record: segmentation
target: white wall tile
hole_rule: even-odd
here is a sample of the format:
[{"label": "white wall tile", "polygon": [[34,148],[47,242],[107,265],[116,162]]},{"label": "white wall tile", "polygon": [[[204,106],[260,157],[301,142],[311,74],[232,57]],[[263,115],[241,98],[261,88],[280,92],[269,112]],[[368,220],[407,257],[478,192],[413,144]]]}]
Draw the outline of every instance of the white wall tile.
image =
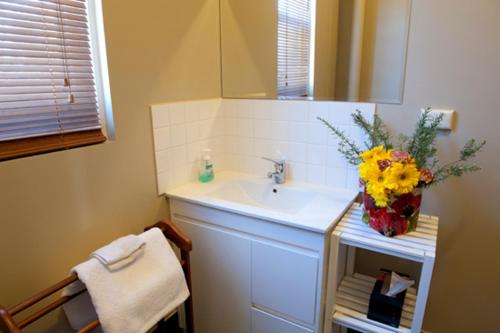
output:
[{"label": "white wall tile", "polygon": [[254,108],[254,104],[255,104],[253,100],[246,100],[239,104],[239,106],[237,110],[237,114],[236,116],[240,118],[244,118],[248,119],[249,117],[251,120],[254,116],[254,111],[253,113]]},{"label": "white wall tile", "polygon": [[167,192],[172,186],[172,173],[171,169],[166,171],[157,173],[157,188],[158,194],[162,194]]},{"label": "white wall tile", "polygon": [[291,141],[298,142],[308,142],[308,123],[304,122],[289,122],[289,133],[288,133],[290,142]]},{"label": "white wall tile", "polygon": [[215,128],[214,123],[215,125],[215,119],[206,119],[208,120],[204,120],[200,121],[199,125],[200,131],[200,139],[205,140],[210,138],[214,136]]},{"label": "white wall tile", "polygon": [[358,189],[360,188],[358,171],[357,168],[356,168],[351,167],[347,169],[346,186],[348,188],[354,189]]},{"label": "white wall tile", "polygon": [[288,159],[292,162],[307,162],[307,144],[303,143],[295,142],[289,142],[288,149]]},{"label": "white wall tile", "polygon": [[167,104],[162,104],[160,105],[155,105],[151,106],[152,118],[153,124],[153,128],[165,127],[170,125],[169,116],[169,105]]},{"label": "white wall tile", "polygon": [[291,101],[272,101],[271,105],[272,115],[272,119],[278,121],[284,121],[288,120],[288,113],[287,115],[288,110],[288,106],[290,102]]},{"label": "white wall tile", "polygon": [[288,135],[288,126],[289,126],[288,122],[284,121],[272,121],[271,129],[272,131],[272,140],[288,141],[289,136]]},{"label": "white wall tile", "polygon": [[308,143],[317,144],[327,144],[327,127],[323,124],[318,121],[314,122],[312,122],[308,124]]},{"label": "white wall tile", "polygon": [[311,102],[311,105],[309,106],[308,115],[308,120],[313,123],[318,121],[317,117],[326,118],[327,115],[330,109],[330,103],[332,102],[327,102],[323,101],[321,102]]},{"label": "white wall tile", "polygon": [[337,146],[328,146],[327,149],[327,167],[334,168],[347,168],[347,163],[345,159],[338,151],[338,150]]},{"label": "white wall tile", "polygon": [[201,161],[202,154],[201,143],[199,142],[193,142],[188,144],[187,149],[187,162],[193,163],[199,161],[197,162]]},{"label": "white wall tile", "polygon": [[200,140],[201,139],[200,132],[200,124],[199,120],[194,122],[188,123],[186,125],[186,142],[189,143]]},{"label": "white wall tile", "polygon": [[164,150],[155,153],[156,159],[156,166],[157,172],[164,172],[170,169],[170,151],[168,150]]},{"label": "white wall tile", "polygon": [[346,168],[327,168],[326,171],[326,185],[328,186],[345,188],[346,186],[347,170]]},{"label": "white wall tile", "polygon": [[185,116],[186,108],[186,104],[183,102],[177,102],[179,103],[174,103],[169,106],[169,112],[170,124],[174,125],[184,123],[186,119]]},{"label": "white wall tile", "polygon": [[260,139],[271,139],[272,137],[272,125],[270,121],[265,119],[254,119],[254,137]]},{"label": "white wall tile", "polygon": [[274,141],[273,139],[271,147],[271,158],[282,159],[286,160],[288,155],[289,143],[286,141]]},{"label": "white wall tile", "polygon": [[257,100],[253,101],[254,105],[253,110],[253,114],[255,119],[264,119],[268,120],[272,119],[272,102],[274,101],[266,100]]},{"label": "white wall tile", "polygon": [[323,185],[327,184],[326,183],[326,169],[324,166],[308,164],[307,167],[307,182],[314,184]]},{"label": "white wall tile", "polygon": [[186,125],[184,124],[180,124],[178,125],[174,125],[170,127],[171,134],[170,137],[171,139],[170,143],[172,147],[176,146],[183,145],[186,143]]},{"label": "white wall tile", "polygon": [[307,164],[305,163],[292,162],[287,165],[287,179],[300,182],[307,182]]},{"label": "white wall tile", "polygon": [[159,151],[167,149],[170,147],[170,128],[168,127],[162,127],[164,128],[159,128],[154,131],[154,137],[155,151]]},{"label": "white wall tile", "polygon": [[255,155],[259,157],[270,157],[272,154],[272,142],[271,140],[261,139],[254,139],[254,141]]},{"label": "white wall tile", "polygon": [[239,118],[235,120],[233,124],[235,127],[235,134],[236,136],[245,137],[249,137],[249,138],[254,136],[253,127],[253,121],[252,119],[244,118]]},{"label": "white wall tile", "polygon": [[170,164],[174,167],[181,167],[187,163],[187,147],[185,146],[177,146],[179,147],[174,147],[170,149]]},{"label": "white wall tile", "polygon": [[200,108],[201,110],[203,104],[202,101],[192,101],[194,102],[186,103],[185,106],[185,121],[188,122],[195,122],[200,120]]},{"label": "white wall tile", "polygon": [[311,102],[309,101],[288,101],[288,103],[284,102],[286,107],[285,113],[286,119],[286,120],[293,121],[301,121],[305,122],[308,121],[309,113],[309,106]]},{"label": "white wall tile", "polygon": [[311,164],[321,165],[324,166],[326,165],[327,156],[327,146],[325,145],[318,145],[310,144],[308,145],[307,146],[307,162]]}]

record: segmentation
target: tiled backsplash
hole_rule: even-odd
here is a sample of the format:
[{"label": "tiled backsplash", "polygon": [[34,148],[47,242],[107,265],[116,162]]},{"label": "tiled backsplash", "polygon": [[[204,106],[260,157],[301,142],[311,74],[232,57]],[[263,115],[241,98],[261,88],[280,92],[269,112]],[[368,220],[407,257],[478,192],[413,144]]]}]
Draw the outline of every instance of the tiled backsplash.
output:
[{"label": "tiled backsplash", "polygon": [[216,171],[230,170],[260,175],[264,175],[273,169],[272,163],[261,159],[262,156],[286,159],[287,163],[287,178],[298,181],[349,188],[357,188],[357,171],[349,166],[337,150],[337,142],[326,127],[318,121],[316,117],[322,117],[343,130],[361,144],[363,140],[362,134],[357,127],[352,126],[351,113],[358,109],[371,118],[375,111],[375,104],[322,101],[253,100],[235,99],[210,99],[212,100],[189,101],[155,105],[151,107],[152,113],[156,160],[158,188],[160,194],[171,188],[196,179],[203,148],[212,148]]}]

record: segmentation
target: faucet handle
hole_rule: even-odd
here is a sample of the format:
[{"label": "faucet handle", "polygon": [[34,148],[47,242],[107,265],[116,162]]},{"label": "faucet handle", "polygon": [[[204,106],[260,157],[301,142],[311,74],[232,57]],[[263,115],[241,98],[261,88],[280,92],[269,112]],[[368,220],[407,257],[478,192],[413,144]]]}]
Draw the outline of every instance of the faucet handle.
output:
[{"label": "faucet handle", "polygon": [[283,165],[285,164],[285,160],[284,159],[278,160],[266,157],[260,157],[263,159],[271,162],[278,165]]}]

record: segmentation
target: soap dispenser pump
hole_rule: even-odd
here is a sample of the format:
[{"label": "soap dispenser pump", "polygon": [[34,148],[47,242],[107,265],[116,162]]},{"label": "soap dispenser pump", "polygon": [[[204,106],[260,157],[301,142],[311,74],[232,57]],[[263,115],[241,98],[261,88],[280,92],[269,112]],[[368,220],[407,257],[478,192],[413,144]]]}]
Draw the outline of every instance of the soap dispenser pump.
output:
[{"label": "soap dispenser pump", "polygon": [[205,183],[212,181],[214,178],[213,161],[212,163],[210,152],[211,154],[211,149],[204,149],[203,152],[203,156],[199,174],[199,181]]}]

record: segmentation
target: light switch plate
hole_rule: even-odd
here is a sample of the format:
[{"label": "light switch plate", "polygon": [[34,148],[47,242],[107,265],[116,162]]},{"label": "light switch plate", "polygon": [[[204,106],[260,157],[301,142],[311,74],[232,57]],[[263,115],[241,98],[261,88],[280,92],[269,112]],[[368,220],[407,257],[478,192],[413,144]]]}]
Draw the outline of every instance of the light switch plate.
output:
[{"label": "light switch plate", "polygon": [[[454,127],[456,114],[455,110],[449,109],[432,109],[430,113],[431,118],[432,117],[436,117],[440,115],[441,114],[443,114],[443,117],[438,129],[445,130],[452,130]],[[424,113],[425,109],[421,109],[421,112]]]}]

